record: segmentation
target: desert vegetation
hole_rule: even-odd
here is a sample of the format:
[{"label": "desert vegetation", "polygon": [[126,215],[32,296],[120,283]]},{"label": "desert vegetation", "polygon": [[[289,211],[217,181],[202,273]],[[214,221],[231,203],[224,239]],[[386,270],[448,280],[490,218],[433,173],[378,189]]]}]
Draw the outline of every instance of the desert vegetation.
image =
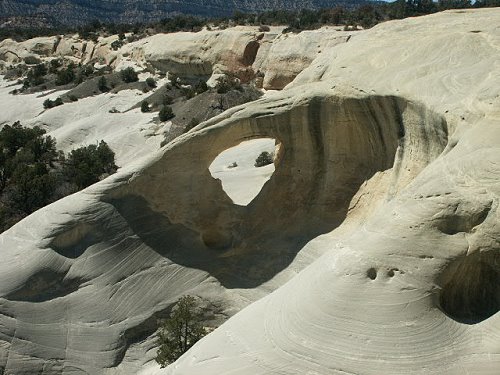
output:
[{"label": "desert vegetation", "polygon": [[94,21],[85,26],[72,27],[68,26],[0,28],[0,40],[11,38],[17,40],[24,40],[39,36],[46,36],[78,33],[83,39],[97,41],[99,36],[120,35],[119,39],[112,43],[112,49],[117,49],[127,42],[152,34],[184,31],[193,32],[201,31],[203,27],[214,28],[224,28],[237,25],[251,25],[258,26],[262,32],[269,31],[269,25],[288,25],[285,32],[313,29],[326,25],[340,25],[352,28],[357,25],[368,28],[386,20],[397,19],[428,14],[449,9],[459,9],[493,7],[500,7],[500,0],[440,0],[436,2],[429,0],[398,0],[390,3],[380,2],[352,8],[339,7],[315,10],[304,9],[299,11],[282,9],[257,13],[248,13],[236,12],[230,17],[222,17],[218,18],[187,15],[179,15],[149,23],[132,23],[128,24],[104,23]]},{"label": "desert vegetation", "polygon": [[37,126],[30,128],[22,126],[18,121],[11,125],[5,125],[0,131],[0,232],[7,229],[26,216],[40,208],[65,196],[71,194],[96,182],[105,176],[114,173],[117,168],[114,162],[114,153],[104,141],[100,141],[97,145],[91,145],[73,150],[67,155],[56,149],[56,140],[50,136],[46,135],[44,130]]},{"label": "desert vegetation", "polygon": [[85,81],[103,73],[94,70],[93,66],[89,64],[85,65],[76,65],[72,62],[67,63],[61,59],[56,59],[49,62],[37,64],[29,68],[25,66],[26,72],[21,66],[17,67],[17,76],[26,78],[21,80],[23,85],[21,89],[15,92],[34,92],[51,88],[58,88],[58,86],[64,86],[72,84],[77,85]]},{"label": "desert vegetation", "polygon": [[203,324],[203,314],[196,303],[196,299],[192,296],[187,295],[180,298],[172,310],[168,319],[161,322],[158,334],[158,348],[156,361],[162,368],[176,360],[204,336],[208,333]]},{"label": "desert vegetation", "polygon": [[175,116],[171,107],[166,105],[162,107],[159,112],[159,117],[160,121],[164,122],[169,120],[173,118]]},{"label": "desert vegetation", "polygon": [[273,155],[270,153],[266,151],[263,151],[256,159],[254,165],[256,167],[262,167],[273,163]]},{"label": "desert vegetation", "polygon": [[108,67],[97,69],[91,64],[75,64],[61,58],[35,64],[31,66],[20,64],[10,68],[5,76],[9,79],[17,79],[18,83],[22,83],[21,87],[14,89],[11,93],[15,95],[43,92],[49,92],[57,90],[70,90],[54,100],[46,99],[43,103],[44,109],[50,109],[69,102],[73,102],[86,97],[115,90],[115,92],[126,89],[137,89],[146,92],[156,88],[157,84],[154,78],[149,77],[139,83],[138,73],[132,68],[127,68],[120,71],[114,72]]},{"label": "desert vegetation", "polygon": [[[189,85],[182,77],[171,78],[172,82],[161,87],[146,99],[150,111],[159,111],[158,117],[161,122],[172,120],[172,126],[166,134],[162,146],[178,136],[190,130],[200,123],[213,117],[232,107],[253,101],[262,96],[262,92],[251,85],[241,83],[236,77],[226,76],[220,78],[217,84],[210,88],[204,80],[198,80]],[[143,110],[143,103],[136,105]]]}]

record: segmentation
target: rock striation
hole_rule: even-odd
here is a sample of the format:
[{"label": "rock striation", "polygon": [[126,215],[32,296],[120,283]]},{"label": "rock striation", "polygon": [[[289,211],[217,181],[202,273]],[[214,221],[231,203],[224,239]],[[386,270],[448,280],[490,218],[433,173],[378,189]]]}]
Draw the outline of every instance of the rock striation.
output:
[{"label": "rock striation", "polygon": [[[321,54],[282,91],[270,92],[258,101],[231,109],[203,123],[151,155],[131,163],[109,178],[32,214],[0,236],[0,367],[5,373],[200,374],[416,374],[497,374],[500,363],[500,114],[499,68],[500,48],[500,11],[491,10],[451,11],[430,16],[385,23],[354,36],[346,43],[325,42]],[[280,144],[273,175],[247,207],[234,204],[208,169],[220,152],[253,138],[272,138]],[[181,294],[197,294],[213,311],[217,323],[229,319],[166,369],[160,369],[150,361],[154,357],[156,320],[167,314],[173,303]]]}]

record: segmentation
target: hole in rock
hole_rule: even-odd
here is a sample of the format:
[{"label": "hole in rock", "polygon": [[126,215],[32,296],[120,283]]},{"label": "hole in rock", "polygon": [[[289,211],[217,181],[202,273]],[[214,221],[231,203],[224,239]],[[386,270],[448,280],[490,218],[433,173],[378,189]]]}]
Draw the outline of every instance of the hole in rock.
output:
[{"label": "hole in rock", "polygon": [[377,269],[371,268],[367,271],[367,275],[371,280],[375,280],[377,276],[377,271],[375,270]]},{"label": "hole in rock", "polygon": [[264,185],[271,177],[275,170],[275,165],[276,157],[280,150],[280,145],[273,138],[259,138],[242,142],[238,145],[221,152],[210,165],[209,170],[213,178],[220,180],[224,191],[236,205],[246,206],[259,194]]},{"label": "hole in rock", "polygon": [[440,308],[449,316],[460,323],[473,324],[478,323],[490,317],[500,311],[500,254],[497,250],[487,252],[478,252],[458,259],[451,263],[444,271],[440,278],[442,289],[439,298]]},{"label": "hole in rock", "polygon": [[[326,97],[322,94],[299,102],[284,100],[258,105],[246,114],[231,116],[227,124],[185,139],[161,158],[150,171],[124,186],[123,195],[113,193],[110,202],[142,241],[159,254],[178,264],[206,271],[227,288],[255,288],[267,282],[286,269],[309,241],[338,227],[354,209],[353,220],[361,220],[384,200],[395,196],[410,183],[425,166],[441,154],[448,141],[446,119],[420,104],[396,97],[371,95],[364,98]],[[268,152],[276,148],[275,141],[258,139],[272,138],[282,145],[274,161],[276,169],[272,175],[273,165],[260,168],[253,167],[260,150],[256,150],[248,156],[245,145],[268,141]],[[269,167],[268,174],[257,185],[251,173],[262,173]],[[360,271],[368,283],[368,266]],[[380,268],[377,282],[389,269]],[[172,162],[178,166],[165,174]],[[364,203],[365,191],[370,202]],[[151,176],[155,177],[155,184],[151,184]],[[102,238],[108,233],[98,233]]]}]

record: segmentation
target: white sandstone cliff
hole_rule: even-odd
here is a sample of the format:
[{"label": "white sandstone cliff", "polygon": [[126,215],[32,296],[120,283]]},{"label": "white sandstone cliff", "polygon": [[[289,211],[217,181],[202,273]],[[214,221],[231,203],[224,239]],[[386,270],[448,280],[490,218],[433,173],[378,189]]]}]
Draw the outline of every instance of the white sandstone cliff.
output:
[{"label": "white sandstone cliff", "polygon": [[[282,91],[269,93],[255,102],[230,109],[171,142],[162,149],[132,162],[105,180],[36,212],[0,236],[0,369],[9,374],[131,374],[216,375],[375,374],[497,374],[500,365],[500,95],[500,11],[489,9],[474,11],[454,11],[382,24],[358,34],[339,46],[326,36],[317,59]],[[281,143],[275,173],[248,207],[234,204],[208,169],[219,153],[250,138],[274,138]],[[194,294],[213,307],[219,322],[230,319],[203,339],[175,363],[162,371],[154,364],[156,319],[165,316],[175,300],[183,294]],[[266,65],[257,56],[253,64]],[[306,46],[318,54],[319,47]]]}]

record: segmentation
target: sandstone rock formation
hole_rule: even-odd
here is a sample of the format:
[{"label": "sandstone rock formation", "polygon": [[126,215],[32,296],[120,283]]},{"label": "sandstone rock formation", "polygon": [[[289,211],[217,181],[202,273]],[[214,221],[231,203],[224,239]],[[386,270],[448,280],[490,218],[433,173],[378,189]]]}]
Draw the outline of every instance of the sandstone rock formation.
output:
[{"label": "sandstone rock formation", "polygon": [[[385,23],[326,50],[284,90],[267,94],[258,101],[231,109],[193,129],[150,156],[130,164],[102,182],[36,212],[0,236],[0,369],[9,374],[37,373],[58,374],[249,374],[497,374],[500,364],[500,133],[499,10],[452,11],[425,17]],[[269,137],[281,143],[274,174],[249,206],[235,205],[207,169],[219,153],[248,139]],[[149,361],[154,357],[156,319],[167,314],[173,302],[182,294],[196,294],[212,307],[217,323],[239,312],[202,340],[174,364],[162,370]]]},{"label": "sandstone rock formation", "polygon": [[104,64],[118,69],[132,65],[165,73],[171,73],[185,77],[196,76],[207,78],[214,74],[230,74],[246,82],[262,76],[264,89],[282,89],[310,64],[321,52],[348,40],[352,32],[340,31],[340,28],[326,27],[319,30],[303,32],[299,34],[281,34],[283,27],[273,27],[270,32],[260,32],[257,27],[237,27],[224,30],[159,34],[127,44],[115,51],[110,45],[119,38],[116,35],[100,39],[97,43],[82,40],[75,36],[38,38],[19,43],[9,39],[0,42],[0,60],[11,64],[15,64],[36,57],[37,61],[28,63],[38,63],[45,58],[64,57],[83,64]]},{"label": "sandstone rock formation", "polygon": [[10,63],[18,63],[23,62],[25,58],[36,55],[46,57],[52,54],[57,44],[57,37],[40,37],[38,38],[30,39],[26,41],[18,43],[11,39],[6,39],[0,42],[0,60]]},{"label": "sandstone rock formation", "polygon": [[347,41],[350,33],[341,31],[336,28],[324,28],[320,30],[303,32],[299,34],[280,34],[282,28],[273,28],[271,32],[259,32],[256,27],[237,27],[231,29],[212,32],[208,31],[192,33],[159,34],[145,40],[132,44],[135,48],[139,48],[142,53],[136,51],[135,55],[143,54],[146,64],[151,65],[161,71],[168,71],[182,75],[205,75],[209,76],[215,73],[228,73],[236,76],[244,82],[254,79],[257,75],[261,74],[263,78],[263,88],[268,89],[282,89],[302,71],[324,50]]}]

